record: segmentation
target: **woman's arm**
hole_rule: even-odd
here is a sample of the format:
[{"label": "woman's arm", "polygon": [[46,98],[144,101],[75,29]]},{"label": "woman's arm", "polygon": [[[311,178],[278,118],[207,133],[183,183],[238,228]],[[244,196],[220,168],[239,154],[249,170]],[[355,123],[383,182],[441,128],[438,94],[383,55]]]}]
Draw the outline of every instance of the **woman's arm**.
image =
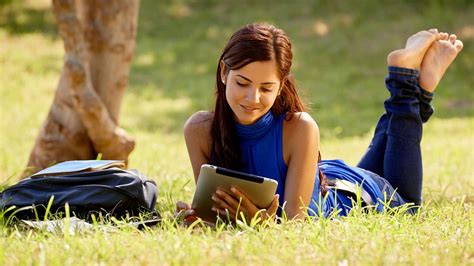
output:
[{"label": "woman's arm", "polygon": [[294,115],[292,119],[284,122],[283,137],[283,154],[285,162],[288,166],[288,170],[286,178],[284,198],[286,202],[285,211],[288,218],[302,218],[306,216],[308,207],[310,203],[314,187],[314,183],[316,179],[316,174],[319,146],[319,129],[316,123],[308,113],[303,112]]},{"label": "woman's arm", "polygon": [[[283,158],[288,167],[285,186],[285,199],[286,203],[285,210],[288,218],[304,218],[307,213],[307,208],[310,203],[314,187],[319,147],[319,130],[316,123],[308,113],[298,113],[290,120],[285,122],[283,132]],[[214,210],[219,214],[225,216],[227,210],[232,218],[241,218],[237,211],[238,209],[244,214],[247,220],[252,219],[258,212],[263,220],[274,215],[277,209],[278,199],[278,195],[275,195],[271,205],[262,211],[257,207],[241,192],[234,188],[231,195],[222,190],[217,190],[213,197],[214,205]]]},{"label": "woman's arm", "polygon": [[[187,149],[192,166],[195,182],[197,182],[201,165],[209,162],[210,141],[209,136],[213,114],[206,111],[199,111],[192,115],[186,122],[184,126],[184,135]],[[175,218],[183,217],[185,221],[191,222],[195,219],[194,212],[190,205],[184,202],[178,201],[176,204]]]},{"label": "woman's arm", "polygon": [[184,126],[184,135],[187,149],[189,157],[191,162],[195,180],[196,183],[200,172],[200,168],[202,164],[209,163],[210,159],[210,147],[211,145],[210,132],[213,115],[213,113],[206,111],[199,111],[192,115],[186,122]]}]

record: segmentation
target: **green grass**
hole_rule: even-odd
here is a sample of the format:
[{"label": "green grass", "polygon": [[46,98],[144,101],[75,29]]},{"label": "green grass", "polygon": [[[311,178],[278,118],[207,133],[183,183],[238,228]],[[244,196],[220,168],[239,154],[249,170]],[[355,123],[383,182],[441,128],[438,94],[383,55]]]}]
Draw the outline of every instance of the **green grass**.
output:
[{"label": "green grass", "polygon": [[[182,135],[182,125],[188,116],[198,110],[211,108],[213,101],[213,83],[218,57],[231,33],[241,25],[255,21],[267,21],[285,29],[293,41],[295,57],[294,74],[321,130],[321,144],[324,158],[341,158],[354,165],[368,144],[375,122],[383,109],[381,102],[387,95],[383,83],[386,56],[391,50],[401,47],[410,33],[433,26],[445,31],[454,32],[464,41],[465,48],[439,86],[434,102],[435,115],[426,126],[422,146],[424,165],[424,206],[416,217],[399,215],[351,213],[350,217],[310,222],[288,222],[263,228],[189,229],[166,223],[146,231],[125,228],[104,232],[98,229],[72,236],[65,234],[0,226],[0,265],[153,264],[296,264],[382,264],[465,265],[474,264],[473,220],[474,188],[473,154],[474,146],[474,24],[472,17],[474,6],[470,1],[388,1],[384,6],[374,0],[360,1],[318,1],[311,4],[306,1],[216,1],[160,1],[142,0],[137,45],[129,87],[122,108],[121,125],[137,139],[137,146],[130,159],[130,166],[141,170],[157,182],[159,189],[158,207],[165,217],[171,215],[176,199],[191,201],[194,188],[192,173]],[[48,1],[6,1],[0,4],[0,143],[0,185],[14,184],[26,163],[38,131],[48,112],[62,66],[63,51]],[[317,34],[317,25],[327,25],[326,35]]]}]

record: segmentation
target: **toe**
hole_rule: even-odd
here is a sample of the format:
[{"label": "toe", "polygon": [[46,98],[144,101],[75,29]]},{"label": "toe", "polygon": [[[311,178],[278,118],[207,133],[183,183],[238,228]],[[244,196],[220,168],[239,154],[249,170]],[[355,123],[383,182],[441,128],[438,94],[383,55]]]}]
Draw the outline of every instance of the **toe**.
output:
[{"label": "toe", "polygon": [[438,35],[438,29],[436,28],[432,28],[427,31],[429,32],[436,35],[437,33]]},{"label": "toe", "polygon": [[439,33],[437,28],[432,28],[428,30],[428,32],[434,35],[436,40],[440,40],[441,38],[441,34]]},{"label": "toe", "polygon": [[454,45],[457,38],[458,37],[454,34],[451,34],[449,37],[449,41]]},{"label": "toe", "polygon": [[442,32],[441,35],[441,40],[447,40],[449,35],[445,32]]},{"label": "toe", "polygon": [[455,48],[456,48],[457,52],[459,52],[463,49],[463,45],[462,41],[458,40],[456,40],[454,44]]}]

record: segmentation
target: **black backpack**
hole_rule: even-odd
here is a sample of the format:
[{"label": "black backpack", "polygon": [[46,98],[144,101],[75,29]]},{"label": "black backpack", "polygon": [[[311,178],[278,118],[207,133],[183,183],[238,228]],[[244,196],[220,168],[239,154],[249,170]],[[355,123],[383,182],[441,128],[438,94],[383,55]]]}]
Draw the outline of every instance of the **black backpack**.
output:
[{"label": "black backpack", "polygon": [[19,219],[27,219],[44,218],[50,199],[54,196],[53,201],[49,209],[49,213],[64,213],[66,202],[69,206],[70,215],[90,220],[92,213],[115,216],[113,217],[137,216],[142,212],[155,213],[155,205],[157,198],[157,188],[155,183],[137,170],[125,170],[117,168],[112,168],[101,170],[88,170],[84,172],[77,172],[48,176],[28,177],[0,193],[0,210],[3,209],[4,217],[12,214]]}]

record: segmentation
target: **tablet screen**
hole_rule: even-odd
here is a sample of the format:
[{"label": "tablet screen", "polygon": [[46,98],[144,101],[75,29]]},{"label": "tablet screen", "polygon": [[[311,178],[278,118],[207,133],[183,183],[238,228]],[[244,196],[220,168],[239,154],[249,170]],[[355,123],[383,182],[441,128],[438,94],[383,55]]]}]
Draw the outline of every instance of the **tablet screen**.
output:
[{"label": "tablet screen", "polygon": [[216,191],[217,189],[221,189],[232,195],[230,191],[231,187],[235,187],[245,195],[257,206],[260,208],[264,208],[270,205],[276,192],[278,182],[269,178],[245,173],[211,165],[203,164],[201,169],[196,186],[196,190],[193,198],[192,207],[195,211],[197,216],[206,221],[211,222],[215,222],[217,215],[212,209],[213,203],[212,196]]}]

